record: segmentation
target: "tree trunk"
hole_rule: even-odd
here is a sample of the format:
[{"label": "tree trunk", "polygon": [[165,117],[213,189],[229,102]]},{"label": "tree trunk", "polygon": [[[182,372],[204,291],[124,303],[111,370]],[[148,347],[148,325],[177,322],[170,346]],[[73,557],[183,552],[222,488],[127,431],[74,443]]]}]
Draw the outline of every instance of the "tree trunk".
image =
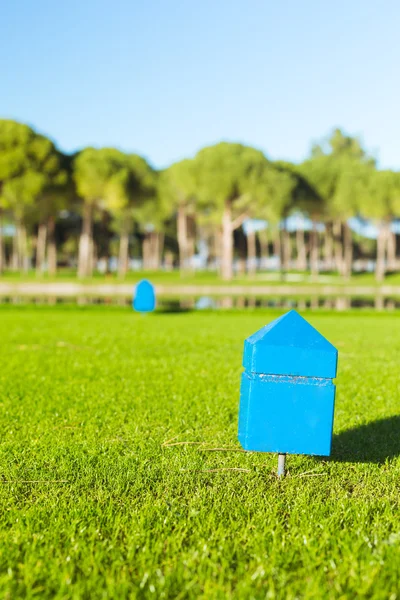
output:
[{"label": "tree trunk", "polygon": [[154,232],[153,235],[154,240],[153,245],[153,264],[154,270],[159,270],[160,268],[160,236],[159,232]]},{"label": "tree trunk", "polygon": [[388,265],[387,266],[388,270],[393,271],[396,269],[396,234],[390,230],[390,224],[388,224],[387,235],[387,261]]},{"label": "tree trunk", "polygon": [[259,232],[259,237],[258,235],[260,246],[260,258],[263,259],[268,259],[269,257],[269,243],[268,230],[266,229]]},{"label": "tree trunk", "polygon": [[325,223],[325,239],[324,250],[325,268],[330,271],[332,270],[334,262],[333,255],[334,257],[334,247],[333,230],[332,223]]},{"label": "tree trunk", "polygon": [[148,234],[148,268],[151,270],[159,270],[160,266],[161,250],[162,238],[160,233],[156,231],[153,231]]},{"label": "tree trunk", "polygon": [[310,253],[310,268],[312,276],[314,277],[318,276],[319,270],[319,243],[318,234],[315,220],[312,223],[312,229],[310,239],[311,246]]},{"label": "tree trunk", "polygon": [[97,247],[94,241],[93,236],[91,236],[90,243],[89,259],[88,270],[88,276],[92,278],[93,272],[97,267]]},{"label": "tree trunk", "polygon": [[142,255],[143,269],[145,270],[149,270],[150,266],[150,244],[149,235],[150,234],[146,233],[143,240],[142,245]]},{"label": "tree trunk", "polygon": [[165,240],[165,236],[164,232],[158,232],[158,256],[157,269],[160,269],[163,263],[164,245]]},{"label": "tree trunk", "polygon": [[50,276],[55,276],[57,272],[57,252],[55,236],[55,220],[54,216],[50,216],[48,220],[48,237],[47,252],[48,268],[48,272]]},{"label": "tree trunk", "polygon": [[211,237],[210,250],[210,254],[208,262],[208,266],[215,266],[217,270],[221,270],[221,261],[222,239],[222,234],[221,227],[217,226],[214,231]]},{"label": "tree trunk", "polygon": [[24,273],[28,273],[30,265],[30,259],[28,251],[28,240],[26,226],[21,224],[20,233],[21,234],[20,241],[20,254],[22,262],[22,268]]},{"label": "tree trunk", "polygon": [[178,207],[177,218],[177,231],[179,254],[179,268],[182,274],[187,268],[188,254],[188,240],[187,221],[186,206],[181,205]]},{"label": "tree trunk", "polygon": [[385,261],[388,236],[388,224],[385,222],[383,222],[379,229],[377,240],[377,253],[376,264],[375,277],[377,281],[381,282],[384,278],[386,270]]},{"label": "tree trunk", "polygon": [[38,231],[36,249],[36,275],[40,276],[44,273],[44,268],[46,249],[47,227],[46,223],[42,222],[39,224]]},{"label": "tree trunk", "polygon": [[2,210],[0,207],[0,275],[3,273],[5,264],[4,239],[3,234],[3,217]]},{"label": "tree trunk", "polygon": [[290,235],[286,227],[286,222],[281,232],[281,247],[282,259],[281,263],[283,271],[288,271],[290,267],[291,251]]},{"label": "tree trunk", "polygon": [[15,224],[15,230],[13,238],[12,246],[11,269],[13,271],[18,271],[20,267],[19,253],[20,237],[20,226],[17,221]]},{"label": "tree trunk", "polygon": [[278,257],[279,261],[279,269],[281,266],[281,246],[280,233],[279,228],[273,242],[274,250],[274,255]]},{"label": "tree trunk", "polygon": [[174,257],[172,252],[171,251],[167,251],[166,253],[165,251],[165,257],[164,261],[165,261],[164,267],[166,271],[171,271],[173,270],[174,262]]},{"label": "tree trunk", "polygon": [[127,227],[124,227],[121,233],[120,238],[119,250],[118,269],[118,274],[120,278],[125,278],[128,269],[129,253],[129,235]]},{"label": "tree trunk", "polygon": [[161,236],[157,231],[153,231],[145,234],[142,246],[143,266],[144,270],[158,270],[160,267],[161,238]]},{"label": "tree trunk", "polygon": [[196,226],[194,218],[192,215],[187,215],[187,246],[188,266],[189,270],[193,272],[193,256],[195,255],[196,239]]},{"label": "tree trunk", "polygon": [[254,275],[256,271],[256,235],[254,231],[250,231],[247,235],[247,273],[250,275]]},{"label": "tree trunk", "polygon": [[336,221],[333,225],[334,246],[333,251],[334,249],[334,259],[335,267],[339,274],[343,274],[343,256],[344,252],[343,252],[342,229],[342,225],[340,221]]},{"label": "tree trunk", "polygon": [[78,278],[88,277],[91,269],[90,266],[92,261],[91,257],[92,249],[93,209],[92,204],[84,204],[83,215],[82,230],[79,243],[78,273]]},{"label": "tree trunk", "polygon": [[346,279],[350,279],[352,273],[353,251],[352,237],[351,230],[348,224],[346,222],[343,226],[344,230],[344,244],[343,267],[343,274]]},{"label": "tree trunk", "polygon": [[222,236],[221,259],[221,273],[222,279],[227,281],[232,279],[233,275],[233,234],[231,222],[232,222],[232,208],[230,200],[226,200],[225,203],[222,219]]},{"label": "tree trunk", "polygon": [[155,270],[157,269],[158,257],[158,236],[157,232],[153,231],[149,234],[149,265],[151,270]]},{"label": "tree trunk", "polygon": [[152,270],[154,269],[154,243],[153,232],[150,232],[146,234],[147,246],[147,269],[151,271]]},{"label": "tree trunk", "polygon": [[307,254],[305,240],[305,235],[304,230],[298,229],[296,232],[296,236],[297,258],[297,271],[305,271],[307,268]]}]

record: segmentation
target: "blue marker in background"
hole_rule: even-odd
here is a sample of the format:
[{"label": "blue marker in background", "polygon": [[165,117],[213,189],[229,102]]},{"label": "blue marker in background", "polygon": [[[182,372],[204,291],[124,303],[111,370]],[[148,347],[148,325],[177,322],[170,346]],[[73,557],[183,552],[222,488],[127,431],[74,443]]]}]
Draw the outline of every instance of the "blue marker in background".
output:
[{"label": "blue marker in background", "polygon": [[284,475],[286,453],[330,456],[334,413],[335,387],[332,380],[336,377],[338,351],[322,335],[293,309],[261,329],[244,341],[243,371],[241,383],[239,418],[239,440],[244,450],[278,453],[278,476]]},{"label": "blue marker in background", "polygon": [[139,312],[150,312],[154,311],[156,302],[155,290],[153,285],[147,280],[141,280],[136,286],[134,290],[133,301],[133,309]]}]

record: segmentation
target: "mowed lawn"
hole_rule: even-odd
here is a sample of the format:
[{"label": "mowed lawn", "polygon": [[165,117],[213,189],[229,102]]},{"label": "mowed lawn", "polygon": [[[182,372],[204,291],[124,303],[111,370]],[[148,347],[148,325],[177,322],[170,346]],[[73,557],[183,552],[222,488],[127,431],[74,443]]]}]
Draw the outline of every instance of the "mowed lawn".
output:
[{"label": "mowed lawn", "polygon": [[400,596],[400,315],[313,313],[305,315],[339,350],[333,457],[328,459],[288,456],[289,475],[283,480],[276,479],[276,456],[238,452],[237,421],[243,339],[280,314],[268,311],[137,315],[123,308],[17,308],[0,308],[0,598],[27,598],[180,598],[374,598],[394,600]]}]

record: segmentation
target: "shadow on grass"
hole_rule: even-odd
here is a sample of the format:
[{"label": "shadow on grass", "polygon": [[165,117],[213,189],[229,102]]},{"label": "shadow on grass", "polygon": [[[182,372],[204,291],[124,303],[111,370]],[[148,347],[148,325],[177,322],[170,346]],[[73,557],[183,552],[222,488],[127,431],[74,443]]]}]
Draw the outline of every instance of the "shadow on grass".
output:
[{"label": "shadow on grass", "polygon": [[161,314],[184,313],[195,312],[195,309],[183,307],[181,307],[173,305],[166,305],[168,306],[163,306],[157,307],[156,314]]},{"label": "shadow on grass", "polygon": [[400,415],[396,415],[353,428],[333,436],[331,459],[337,461],[355,463],[384,463],[386,459],[394,458],[400,455]]}]

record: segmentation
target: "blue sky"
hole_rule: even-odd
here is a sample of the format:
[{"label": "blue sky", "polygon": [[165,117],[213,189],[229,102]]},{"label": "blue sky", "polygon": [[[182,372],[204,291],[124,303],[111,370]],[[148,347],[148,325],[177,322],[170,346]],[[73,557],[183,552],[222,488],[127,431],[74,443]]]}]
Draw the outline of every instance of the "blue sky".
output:
[{"label": "blue sky", "polygon": [[361,137],[383,167],[400,168],[400,43],[399,39],[400,3],[396,0],[128,0],[70,0],[66,2],[43,0],[3,0],[0,4],[1,37],[0,42],[0,116],[25,121],[53,138],[64,151],[73,151],[87,145],[110,145],[143,154],[158,168],[195,153],[200,147],[223,140],[235,140],[262,148],[268,157],[300,161],[308,154],[311,142],[325,136],[335,125]]}]

